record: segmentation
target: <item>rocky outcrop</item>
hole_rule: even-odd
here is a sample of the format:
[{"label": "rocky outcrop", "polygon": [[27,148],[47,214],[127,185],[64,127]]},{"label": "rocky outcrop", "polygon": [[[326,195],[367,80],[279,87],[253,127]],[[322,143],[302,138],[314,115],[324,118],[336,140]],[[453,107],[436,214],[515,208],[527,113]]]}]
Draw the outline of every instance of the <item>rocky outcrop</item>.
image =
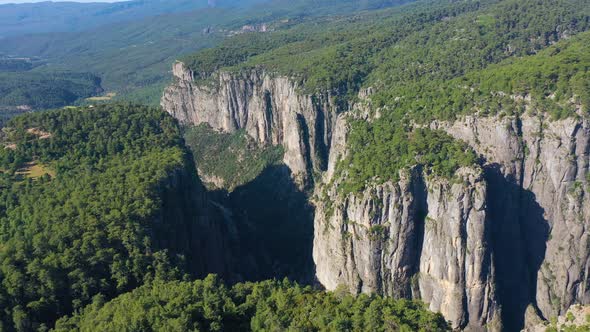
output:
[{"label": "rocky outcrop", "polygon": [[[572,118],[556,121],[546,118],[544,114],[532,115],[528,113],[520,117],[484,117],[472,116],[453,123],[433,123],[433,127],[442,129],[455,137],[470,143],[487,161],[490,180],[498,188],[490,196],[489,203],[495,207],[495,245],[496,260],[504,293],[525,298],[526,302],[535,304],[545,319],[563,314],[573,303],[589,304],[590,300],[589,284],[590,246],[587,230],[590,225],[590,203],[588,195],[588,176],[590,144],[590,123],[582,118]],[[507,297],[506,302],[517,302],[523,300]]]},{"label": "rocky outcrop", "polygon": [[490,240],[491,232],[490,221],[486,213],[486,186],[481,169],[461,169],[457,174],[459,182],[426,175],[416,168],[409,172],[402,172],[399,182],[372,186],[359,195],[350,194],[343,196],[338,193],[337,185],[330,188],[317,204],[314,244],[314,260],[316,264],[318,280],[328,289],[334,289],[341,285],[347,285],[352,292],[377,292],[400,298],[419,298],[426,302],[432,310],[442,312],[455,328],[479,329],[486,324],[499,321],[499,309],[495,300],[494,271],[491,264],[492,254]]},{"label": "rocky outcrop", "polygon": [[590,306],[574,305],[563,315],[554,318],[550,321],[539,322],[523,330],[523,332],[544,332],[553,330],[554,331],[585,331],[590,329],[590,323],[589,319],[590,315]]},{"label": "rocky outcrop", "polygon": [[495,295],[495,279],[494,270],[491,264],[492,252],[490,242],[490,221],[486,213],[486,185],[481,170],[473,169],[460,169],[456,174],[456,179],[426,179],[427,197],[427,212],[425,221],[423,243],[420,259],[419,279],[419,298],[427,302],[432,310],[442,312],[445,317],[452,322],[454,327],[464,327],[477,329],[488,324],[493,327],[494,320],[499,320]]},{"label": "rocky outcrop", "polygon": [[396,183],[389,182],[369,189],[360,195],[349,195],[341,199],[337,186],[329,187],[327,192],[316,203],[316,212],[314,232],[314,247],[313,254],[316,265],[316,276],[319,282],[331,291],[341,285],[347,286],[353,293],[364,292],[381,292],[402,297],[410,297],[412,293],[411,284],[412,278],[416,273],[418,252],[420,251],[420,238],[422,233],[420,210],[424,208],[420,196],[424,192],[423,188],[418,188],[420,177],[414,171],[410,174],[402,174],[402,180]]},{"label": "rocky outcrop", "polygon": [[[193,124],[207,123],[217,130],[228,132],[243,130],[263,144],[283,145],[285,152],[284,161],[301,187],[312,188],[313,178],[323,180],[315,186],[315,204],[313,257],[318,281],[330,290],[344,285],[353,292],[377,292],[393,296],[422,299],[434,310],[441,311],[454,327],[477,330],[515,330],[524,326],[526,322],[558,316],[574,303],[589,304],[590,240],[587,233],[590,217],[587,174],[590,162],[590,123],[582,117],[554,121],[541,114],[534,115],[529,104],[527,114],[520,116],[468,116],[453,122],[434,122],[429,125],[468,143],[482,156],[483,166],[460,169],[453,181],[430,176],[428,171],[417,168],[402,173],[399,181],[370,186],[361,193],[346,195],[339,193],[336,165],[347,153],[346,142],[349,129],[347,118],[332,101],[331,95],[304,95],[294,81],[258,70],[241,73],[221,72],[206,83],[193,81],[194,74],[178,62],[174,67],[176,82],[167,89],[162,99],[162,106],[182,122]],[[358,116],[368,117],[359,105]],[[371,91],[362,91],[361,98]]]},{"label": "rocky outcrop", "polygon": [[195,83],[193,73],[178,61],[173,68],[173,73],[176,78],[176,82],[165,90],[161,103],[163,108],[183,123],[198,125],[205,122],[215,129],[230,133],[243,129],[252,137],[264,144],[282,145],[285,151],[284,161],[302,186],[310,185],[314,171],[322,171],[326,168],[334,120],[337,108],[329,94],[315,95],[301,94],[298,85],[285,77],[271,75],[261,70],[254,70],[242,73],[219,72],[206,83]]}]

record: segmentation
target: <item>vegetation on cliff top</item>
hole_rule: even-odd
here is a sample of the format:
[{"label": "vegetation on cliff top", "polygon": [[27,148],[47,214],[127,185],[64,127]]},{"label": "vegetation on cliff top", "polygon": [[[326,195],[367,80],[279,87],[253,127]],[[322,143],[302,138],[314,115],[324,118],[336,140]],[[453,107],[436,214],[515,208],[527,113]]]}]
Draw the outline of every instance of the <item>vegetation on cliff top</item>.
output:
[{"label": "vegetation on cliff top", "polygon": [[441,315],[430,312],[419,302],[363,295],[355,297],[343,292],[323,292],[289,282],[270,281],[255,283],[239,283],[228,289],[216,276],[209,276],[204,281],[184,282],[167,282],[155,281],[106,303],[102,297],[96,297],[93,303],[72,317],[57,322],[56,331],[118,331],[122,330],[143,331],[279,331],[285,330],[304,331],[445,331],[450,329]]},{"label": "vegetation on cliff top", "polygon": [[217,132],[206,124],[202,124],[198,126],[186,128],[184,136],[187,145],[193,152],[194,160],[206,182],[207,178],[215,177],[220,181],[218,189],[223,188],[231,191],[237,187],[253,181],[260,173],[268,167],[280,163],[283,155],[282,147],[276,146],[264,146],[257,142],[242,131],[230,134]]},{"label": "vegetation on cliff top", "polygon": [[[216,70],[244,70],[261,67],[271,72],[292,77],[300,82],[304,93],[328,92],[353,101],[360,90],[370,87],[371,92],[366,101],[373,114],[379,114],[378,118],[371,120],[352,120],[348,157],[339,168],[347,173],[346,191],[360,190],[369,179],[396,179],[399,169],[418,164],[426,165],[431,172],[450,177],[458,167],[473,164],[478,160],[470,149],[442,133],[431,131],[415,124],[427,124],[433,120],[452,120],[470,113],[512,115],[519,114],[528,109],[549,113],[553,120],[575,115],[578,106],[588,111],[590,96],[588,67],[590,35],[583,32],[590,28],[590,8],[585,0],[482,0],[461,2],[449,1],[422,1],[396,8],[328,21],[318,21],[317,27],[299,26],[257,40],[247,52],[227,62],[220,56],[214,66],[205,61],[207,53],[194,56],[190,65],[197,63],[209,68],[205,72]],[[208,52],[221,55],[232,49],[223,46]],[[247,44],[247,38],[261,38],[244,36],[240,43]]]},{"label": "vegetation on cliff top", "polygon": [[564,37],[590,28],[590,10],[584,0],[569,1],[565,0],[522,1],[510,0],[460,1],[421,1],[404,6],[337,19],[317,20],[270,34],[249,34],[226,40],[220,46],[185,58],[186,63],[198,74],[208,75],[217,70],[241,70],[258,67],[301,80],[306,93],[330,90],[340,93],[356,93],[361,87],[373,86],[377,93],[373,98],[379,106],[390,104],[401,94],[397,91],[410,84],[413,89],[434,81],[438,85],[474,70],[478,70],[507,58],[533,54]]},{"label": "vegetation on cliff top", "polygon": [[346,174],[340,186],[341,191],[345,193],[362,191],[368,183],[382,183],[389,180],[398,181],[400,176],[399,171],[417,165],[422,165],[427,172],[441,177],[451,178],[459,167],[471,166],[477,164],[478,158],[475,152],[465,143],[454,139],[444,132],[425,128],[417,128],[413,129],[407,125],[382,121],[371,123],[356,120],[352,125],[352,129],[349,139],[349,146],[350,152],[347,157],[340,161],[337,171]]},{"label": "vegetation on cliff top", "polygon": [[197,78],[205,78],[219,69],[237,71],[260,67],[265,68],[270,71],[300,79],[304,86],[306,92],[330,89],[346,92],[347,88],[359,89],[363,80],[375,66],[371,58],[381,50],[434,23],[442,17],[477,9],[480,4],[472,2],[451,5],[428,2],[424,3],[417,3],[376,12],[371,12],[338,18],[332,17],[314,20],[297,25],[289,29],[267,34],[247,34],[226,40],[216,47],[181,59],[197,74]]},{"label": "vegetation on cliff top", "polygon": [[[85,306],[99,293],[107,299],[134,288],[155,277],[176,277],[190,271],[191,254],[198,255],[188,244],[189,226],[194,220],[183,220],[177,212],[171,219],[163,209],[186,209],[189,214],[191,206],[179,207],[185,194],[180,192],[177,197],[167,181],[174,174],[187,174],[186,182],[196,181],[193,170],[189,166],[179,130],[174,119],[158,109],[126,105],[112,105],[92,108],[71,109],[31,114],[12,119],[3,130],[0,160],[0,331],[28,331],[50,327],[55,320]],[[41,165],[49,171],[36,179],[24,176],[18,171],[30,163]]]},{"label": "vegetation on cliff top", "polygon": [[537,114],[547,113],[555,120],[577,115],[577,111],[580,107],[584,115],[588,115],[590,103],[590,32],[585,32],[531,56],[508,60],[443,83],[435,80],[418,86],[410,84],[397,90],[401,97],[396,98],[381,110],[383,116],[372,122],[352,120],[352,129],[348,141],[350,153],[340,164],[340,170],[347,174],[343,187],[344,192],[361,190],[367,182],[375,178],[381,181],[398,178],[399,170],[418,164],[425,165],[427,170],[441,176],[450,177],[458,167],[476,164],[478,158],[471,148],[441,132],[422,128],[413,129],[409,121],[428,123],[434,118],[451,119],[476,112],[480,115],[521,115],[527,111]]}]

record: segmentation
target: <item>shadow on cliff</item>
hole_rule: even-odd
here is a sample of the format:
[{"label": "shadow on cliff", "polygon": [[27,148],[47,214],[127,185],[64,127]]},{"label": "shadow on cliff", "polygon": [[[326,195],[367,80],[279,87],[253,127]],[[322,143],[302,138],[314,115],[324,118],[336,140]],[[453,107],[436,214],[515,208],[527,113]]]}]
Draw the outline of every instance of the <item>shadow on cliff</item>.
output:
[{"label": "shadow on cliff", "polygon": [[412,277],[409,286],[410,288],[405,293],[397,294],[401,298],[420,298],[420,290],[418,282],[420,270],[420,264],[424,243],[426,218],[428,214],[428,189],[424,180],[423,167],[419,165],[414,170],[415,174],[413,183],[413,187],[415,212],[415,235],[412,243],[414,256],[410,258],[414,264],[411,273]]},{"label": "shadow on cliff", "polygon": [[498,300],[502,308],[502,320],[504,324],[504,331],[519,331],[524,327],[525,313],[529,304],[535,305],[537,278],[538,272],[545,257],[546,245],[549,233],[549,226],[543,215],[545,210],[537,203],[534,193],[520,187],[523,179],[507,178],[502,174],[500,165],[494,164],[485,167],[485,172],[488,185],[488,212],[492,220],[492,242],[496,272],[498,282],[497,287]]},{"label": "shadow on cliff", "polygon": [[268,167],[252,181],[237,188],[233,192],[219,191],[209,193],[213,202],[230,211],[232,223],[236,233],[233,237],[231,253],[233,271],[231,281],[253,281],[288,277],[289,279],[308,284],[312,282],[315,274],[315,267],[312,256],[314,209],[308,202],[307,194],[299,190],[292,178],[290,169],[284,165],[274,165]]}]

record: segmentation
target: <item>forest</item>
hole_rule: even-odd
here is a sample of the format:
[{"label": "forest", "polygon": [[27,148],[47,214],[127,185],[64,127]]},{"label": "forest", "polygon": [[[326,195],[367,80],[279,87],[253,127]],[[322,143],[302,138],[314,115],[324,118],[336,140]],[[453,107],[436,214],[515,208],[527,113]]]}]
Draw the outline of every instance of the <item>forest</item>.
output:
[{"label": "forest", "polygon": [[48,73],[28,71],[24,71],[2,72],[0,69],[0,107],[15,109],[18,106],[25,106],[34,110],[41,110],[61,107],[74,104],[86,98],[97,95],[102,92],[101,81],[97,76],[87,73],[74,73],[68,72]]},{"label": "forest", "polygon": [[175,171],[185,170],[188,182],[195,181],[175,120],[157,109],[128,105],[115,105],[102,107],[61,110],[15,117],[3,128],[3,144],[7,147],[0,150],[1,187],[0,200],[0,309],[0,320],[3,330],[29,331],[51,327],[56,319],[88,304],[99,293],[108,298],[137,287],[147,280],[161,276],[180,275],[182,271],[188,272],[191,250],[175,232],[190,225],[191,219],[167,218],[163,224],[155,222],[166,215],[161,206],[166,200],[166,181]]},{"label": "forest", "polygon": [[442,315],[427,311],[419,302],[364,295],[356,297],[343,291],[325,292],[293,283],[288,280],[240,283],[228,288],[217,276],[211,275],[204,279],[191,282],[164,282],[156,280],[106,303],[102,297],[96,297],[90,305],[72,317],[58,320],[55,331],[113,331],[117,330],[148,331],[280,331],[287,330],[308,331],[450,331]]},{"label": "forest", "polygon": [[0,72],[5,72],[26,71],[32,69],[33,65],[31,61],[27,59],[17,58],[4,57],[0,53]]},{"label": "forest", "polygon": [[[439,314],[430,313],[418,302],[328,293],[286,281],[238,284],[229,288],[214,275],[198,281],[205,274],[196,268],[199,254],[193,235],[199,232],[196,205],[191,197],[200,191],[194,165],[175,120],[159,109],[127,104],[113,104],[93,107],[75,108],[23,115],[11,119],[3,129],[0,157],[0,329],[4,331],[43,331],[53,328],[57,320],[56,330],[161,330],[246,330],[302,328],[307,330],[346,329],[361,331],[368,327],[384,330],[394,326],[405,331],[417,330],[436,331],[447,329],[446,323]],[[185,185],[180,187],[172,180],[179,175]]]},{"label": "forest", "polygon": [[[349,111],[351,103],[367,104],[376,120],[368,121],[362,116],[352,115],[348,157],[340,163],[340,174],[347,174],[343,188],[344,192],[359,191],[371,180],[379,182],[397,179],[400,169],[417,164],[426,165],[429,172],[449,177],[460,167],[477,164],[479,160],[474,152],[445,134],[415,125],[436,120],[449,120],[475,113],[486,116],[522,114],[526,102],[512,96],[518,95],[530,101],[540,113],[545,112],[555,120],[572,116],[577,104],[588,111],[590,96],[588,78],[590,34],[583,32],[590,28],[590,8],[584,0],[506,0],[484,0],[457,3],[453,1],[421,1],[394,8],[335,19],[318,20],[269,35],[244,35],[224,41],[217,47],[183,59],[196,74],[197,79],[209,79],[217,71],[263,70],[278,75],[284,75],[298,81],[301,92],[309,94],[329,92],[337,101],[341,112]],[[371,91],[362,101],[357,95],[362,91]]]},{"label": "forest", "polygon": [[127,329],[131,330],[178,331],[274,331],[280,330],[321,331],[448,331],[448,327],[441,315],[429,312],[418,301],[396,300],[364,295],[356,297],[341,291],[331,292],[322,292],[284,280],[253,283],[239,283],[229,288],[215,276],[211,275],[204,279],[191,282],[168,282],[154,281],[107,303],[100,297],[95,298],[92,304],[71,318],[64,318],[57,322],[55,331],[77,331],[81,330],[108,331]]}]

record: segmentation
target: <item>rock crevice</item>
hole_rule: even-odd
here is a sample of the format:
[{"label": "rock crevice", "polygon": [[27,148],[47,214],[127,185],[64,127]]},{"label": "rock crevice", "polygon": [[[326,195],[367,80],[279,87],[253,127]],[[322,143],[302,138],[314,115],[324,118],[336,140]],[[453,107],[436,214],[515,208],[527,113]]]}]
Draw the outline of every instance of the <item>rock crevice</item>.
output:
[{"label": "rock crevice", "polygon": [[325,171],[330,148],[332,132],[338,108],[330,94],[306,95],[300,93],[299,86],[284,76],[275,77],[261,70],[253,70],[243,73],[220,72],[214,75],[206,85],[193,81],[193,73],[178,61],[174,66],[175,83],[166,89],[161,101],[162,107],[182,123],[195,125],[206,123],[216,130],[232,133],[242,129],[262,144],[282,145],[285,149],[284,161],[303,188],[312,184],[314,172]]},{"label": "rock crevice", "polygon": [[335,166],[347,153],[346,144],[349,128],[346,114],[336,104],[330,94],[308,95],[301,93],[300,87],[288,78],[254,70],[239,73],[221,72],[214,75],[207,84],[194,81],[192,73],[180,62],[174,65],[175,83],[166,89],[162,101],[163,108],[185,124],[206,123],[218,130],[226,132],[244,131],[263,144],[282,145],[285,151],[284,161],[300,188],[314,189],[315,205],[313,252],[317,280],[328,289],[344,286],[353,292],[376,292],[400,298],[416,298],[424,300],[432,310],[441,311],[454,327],[475,330],[517,330],[526,325],[525,317],[532,319],[534,312],[546,319],[562,314],[574,303],[589,304],[590,241],[587,230],[590,218],[587,174],[590,163],[590,123],[582,117],[553,121],[541,115],[529,115],[496,117],[468,116],[453,122],[434,121],[429,126],[468,143],[484,160],[483,165],[460,169],[453,179],[443,179],[417,167],[401,172],[399,181],[369,186],[361,193],[346,195],[339,193]]}]

